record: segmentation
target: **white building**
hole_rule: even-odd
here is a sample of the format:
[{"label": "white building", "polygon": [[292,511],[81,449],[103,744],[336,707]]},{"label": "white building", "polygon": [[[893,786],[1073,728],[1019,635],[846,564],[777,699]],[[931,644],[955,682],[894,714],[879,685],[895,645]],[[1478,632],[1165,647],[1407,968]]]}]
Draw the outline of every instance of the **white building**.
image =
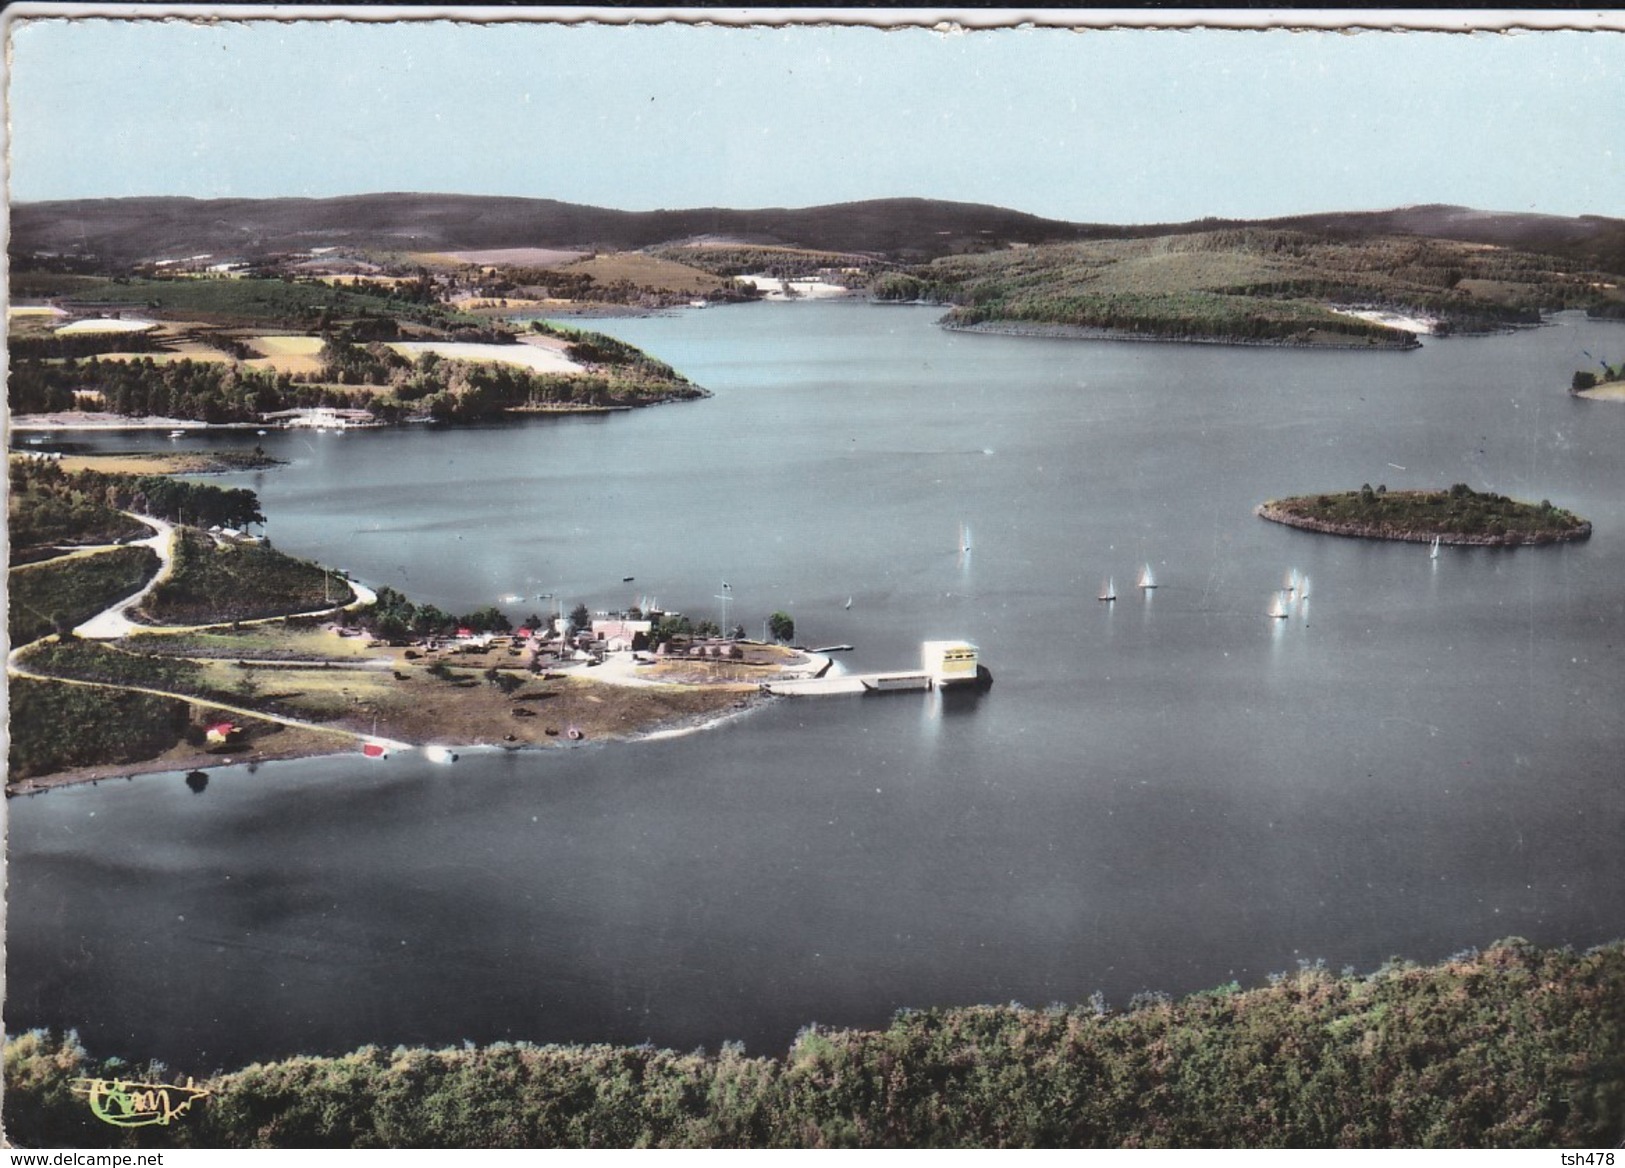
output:
[{"label": "white building", "polygon": [[975,645],[965,641],[927,641],[922,644],[922,667],[936,686],[975,682],[977,678],[978,652]]}]

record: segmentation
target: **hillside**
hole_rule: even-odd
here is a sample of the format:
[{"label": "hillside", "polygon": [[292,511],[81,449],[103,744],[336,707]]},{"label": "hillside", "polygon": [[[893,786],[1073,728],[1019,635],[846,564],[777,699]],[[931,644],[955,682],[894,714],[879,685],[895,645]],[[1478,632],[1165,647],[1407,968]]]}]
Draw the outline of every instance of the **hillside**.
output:
[{"label": "hillside", "polygon": [[406,193],[380,193],[321,199],[211,199],[146,197],[17,203],[12,208],[11,254],[90,255],[111,263],[206,253],[249,257],[276,252],[334,246],[418,252],[515,247],[627,250],[706,239],[922,259],[1009,244],[1142,238],[1246,227],[1314,232],[1342,238],[1413,235],[1550,253],[1605,271],[1625,272],[1625,219],[1596,216],[1566,217],[1429,205],[1378,211],[1325,213],[1260,220],[1203,219],[1179,224],[1106,225],[1056,221],[997,207],[918,198],[885,199],[799,208],[734,209],[706,208],[634,212],[533,198]]},{"label": "hillside", "polygon": [[343,247],[420,252],[512,247],[542,247],[627,250],[706,237],[747,243],[929,258],[974,246],[1080,238],[1083,228],[1000,208],[922,199],[892,199],[795,209],[736,210],[717,208],[632,212],[527,198],[389,193],[322,199],[198,199],[165,197],[18,203],[12,208],[12,255],[74,254],[114,263],[206,253],[245,257],[317,247]]},{"label": "hillside", "polygon": [[[1616,943],[1581,954],[1511,940],[1425,968],[1394,961],[1367,977],[1306,967],[1257,989],[1223,986],[1176,1002],[1148,994],[1118,1013],[1099,1001],[1076,1007],[983,1006],[901,1013],[884,1032],[806,1028],[784,1058],[751,1056],[728,1044],[715,1056],[638,1047],[473,1046],[441,1050],[369,1047],[341,1057],[297,1057],[216,1076],[196,1084],[209,1094],[167,1127],[117,1129],[98,1122],[68,1084],[76,1076],[108,1075],[75,1040],[33,1032],[9,1040],[5,1050],[7,1134],[26,1147],[854,1147],[1265,1147],[1596,1148],[1617,1146],[1625,1129],[1625,948]],[[177,1081],[164,1072],[125,1065],[116,1074],[139,1081]]]},{"label": "hillside", "polygon": [[874,290],[883,299],[934,301],[954,306],[947,323],[961,327],[1058,326],[1147,339],[1216,340],[1262,343],[1409,346],[1410,335],[1332,308],[1385,309],[1434,321],[1435,331],[1479,331],[1539,321],[1543,310],[1620,305],[1619,278],[1564,257],[1484,244],[1408,235],[1357,236],[1277,227],[1241,226],[1142,238],[1077,242],[948,257],[880,278]]}]

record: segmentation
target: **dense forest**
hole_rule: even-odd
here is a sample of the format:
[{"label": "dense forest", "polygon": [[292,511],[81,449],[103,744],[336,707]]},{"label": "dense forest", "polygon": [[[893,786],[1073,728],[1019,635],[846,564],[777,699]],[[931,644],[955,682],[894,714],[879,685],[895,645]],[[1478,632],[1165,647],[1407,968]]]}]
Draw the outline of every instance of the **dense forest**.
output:
[{"label": "dense forest", "polygon": [[10,645],[15,648],[54,632],[65,633],[124,597],[134,594],[157,573],[160,563],[157,554],[145,546],[113,548],[104,552],[66,557],[10,571],[8,575],[7,617]]},{"label": "dense forest", "polygon": [[1535,505],[1490,492],[1480,492],[1461,482],[1445,490],[1388,490],[1385,484],[1364,484],[1359,490],[1273,500],[1261,506],[1258,514],[1268,519],[1310,529],[1371,538],[1420,541],[1438,536],[1445,543],[1509,544],[1539,543],[1588,538],[1591,524],[1545,499]]},{"label": "dense forest", "polygon": [[[357,342],[347,333],[328,337],[320,351],[321,371],[306,377],[214,361],[177,360],[160,363],[148,357],[120,360],[15,361],[10,373],[10,406],[16,414],[55,412],[81,408],[86,394],[98,400],[106,411],[122,415],[166,417],[215,423],[259,421],[262,414],[286,409],[318,407],[366,408],[385,421],[419,414],[446,421],[478,420],[516,409],[633,407],[706,395],[663,363],[599,334],[573,334],[567,353],[594,368],[582,373],[542,373],[504,362],[456,360],[425,353],[411,361],[379,341]],[[489,341],[493,338],[481,333],[464,338]]]},{"label": "dense forest", "polygon": [[[67,473],[53,462],[13,459],[9,468],[12,548],[26,548],[42,542],[98,542],[109,532],[131,533],[128,519],[115,513],[128,511],[204,528],[217,525],[240,528],[264,522],[256,493],[246,488],[227,488],[161,475],[129,475],[88,469]],[[150,534],[143,526],[139,534]]]},{"label": "dense forest", "polygon": [[154,589],[134,616],[159,625],[188,625],[250,620],[293,613],[320,611],[350,602],[354,597],[348,583],[313,563],[286,556],[267,544],[228,543],[218,546],[204,533],[184,528],[176,532],[171,575]]},{"label": "dense forest", "polygon": [[174,1082],[175,1071],[93,1059],[73,1037],[33,1032],[9,1040],[4,1056],[9,1137],[23,1147],[694,1147],[717,1148],[1267,1147],[1590,1148],[1617,1146],[1625,1134],[1625,945],[1617,943],[1580,953],[1510,939],[1426,968],[1395,960],[1368,976],[1307,965],[1251,990],[1232,984],[1175,1001],[1152,993],[1114,1011],[1097,997],[1084,1006],[988,1006],[901,1012],[885,1031],[805,1029],[784,1058],[747,1056],[739,1047],[682,1054],[648,1047],[498,1045],[437,1050],[368,1047],[344,1056],[293,1058],[201,1079],[210,1094],[168,1127],[116,1129],[94,1119],[72,1083],[86,1076]]},{"label": "dense forest", "polygon": [[[13,676],[9,680],[9,711],[15,730],[8,743],[7,784],[81,765],[134,762],[152,758],[180,742],[188,723],[188,702],[131,691],[68,684]],[[12,1115],[6,1115],[7,1136],[16,1136]]]}]

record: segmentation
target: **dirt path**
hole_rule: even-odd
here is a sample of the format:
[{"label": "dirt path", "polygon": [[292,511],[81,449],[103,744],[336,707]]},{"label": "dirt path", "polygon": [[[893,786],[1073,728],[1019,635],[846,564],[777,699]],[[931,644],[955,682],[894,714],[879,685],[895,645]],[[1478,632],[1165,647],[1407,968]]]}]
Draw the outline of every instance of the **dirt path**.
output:
[{"label": "dirt path", "polygon": [[154,529],[155,534],[143,540],[133,542],[126,546],[145,546],[153,549],[160,559],[160,570],[136,593],[119,601],[74,629],[74,635],[88,639],[106,640],[123,637],[137,627],[126,617],[126,610],[138,603],[172,574],[174,561],[173,548],[175,533],[173,525],[155,518],[125,512],[125,514]]},{"label": "dirt path", "polygon": [[[230,627],[231,622],[194,626],[140,626],[129,619],[126,611],[140,602],[173,573],[175,528],[164,520],[125,512],[154,530],[154,535],[124,546],[150,546],[160,559],[160,569],[142,589],[79,625],[73,634],[88,640],[117,640],[136,631],[157,632],[191,632]],[[110,684],[43,674],[30,669],[20,663],[20,655],[28,646],[15,646],[7,656],[7,672],[13,676],[92,688],[137,692],[225,711],[244,719],[256,719],[361,742],[380,744],[392,750],[411,750],[411,744],[370,734],[366,734],[195,695],[140,686]],[[350,580],[356,598],[352,602],[294,616],[317,617],[375,604],[376,592]],[[243,625],[263,624],[284,620],[283,615],[236,623]]]}]

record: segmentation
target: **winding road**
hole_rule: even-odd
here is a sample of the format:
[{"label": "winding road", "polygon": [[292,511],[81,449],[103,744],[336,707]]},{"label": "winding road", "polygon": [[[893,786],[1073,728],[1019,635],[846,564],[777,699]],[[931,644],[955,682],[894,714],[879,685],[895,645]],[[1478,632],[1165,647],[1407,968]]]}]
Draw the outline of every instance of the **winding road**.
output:
[{"label": "winding road", "polygon": [[[123,513],[152,528],[154,535],[124,546],[150,546],[160,559],[160,568],[141,590],[120,600],[76,627],[73,635],[90,640],[116,640],[137,632],[190,632],[232,627],[233,622],[188,626],[158,626],[138,624],[130,620],[127,611],[141,602],[174,572],[175,527],[167,521],[127,512]],[[19,655],[29,646],[15,646],[7,656],[7,672],[17,677],[97,688],[132,691],[204,705],[247,718],[255,718],[294,727],[335,734],[397,750],[412,750],[411,744],[246,707],[236,706],[196,695],[137,686],[109,684],[38,673],[20,663]],[[238,627],[276,622],[292,617],[322,617],[375,604],[377,597],[374,591],[352,580],[348,582],[356,597],[344,604],[314,611],[234,622]]]}]

